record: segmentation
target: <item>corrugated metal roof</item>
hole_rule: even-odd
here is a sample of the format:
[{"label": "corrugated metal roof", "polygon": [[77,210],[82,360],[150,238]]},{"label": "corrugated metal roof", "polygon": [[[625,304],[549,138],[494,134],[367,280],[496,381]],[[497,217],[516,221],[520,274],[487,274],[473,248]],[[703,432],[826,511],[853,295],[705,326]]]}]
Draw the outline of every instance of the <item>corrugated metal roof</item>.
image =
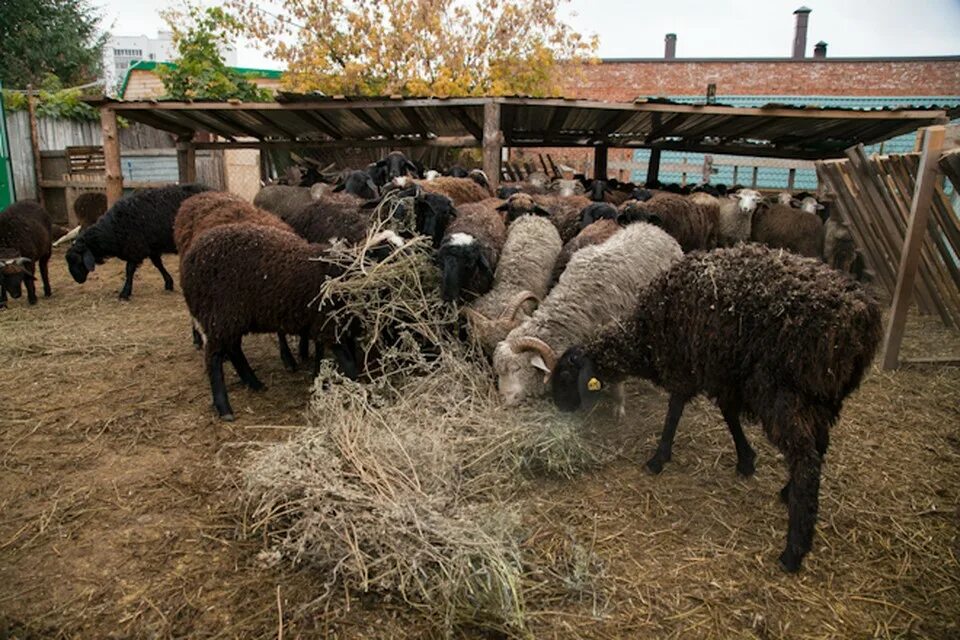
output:
[{"label": "corrugated metal roof", "polygon": [[231,140],[250,138],[266,142],[350,146],[380,146],[448,143],[452,146],[476,146],[482,141],[485,105],[498,104],[504,146],[576,146],[647,147],[764,156],[807,158],[839,157],[848,146],[887,139],[942,120],[950,112],[960,111],[960,104],[935,107],[860,109],[772,104],[755,107],[686,104],[662,98],[642,99],[629,104],[560,98],[498,97],[457,98],[347,97],[281,93],[273,103],[142,102],[91,100],[92,105],[112,107],[126,118],[183,135],[205,130]]}]

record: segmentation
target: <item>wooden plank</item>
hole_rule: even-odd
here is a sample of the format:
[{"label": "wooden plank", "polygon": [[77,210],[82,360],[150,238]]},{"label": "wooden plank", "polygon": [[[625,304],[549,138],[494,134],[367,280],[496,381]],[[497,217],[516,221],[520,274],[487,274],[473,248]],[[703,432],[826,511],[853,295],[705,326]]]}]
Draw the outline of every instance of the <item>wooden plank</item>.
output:
[{"label": "wooden plank", "polygon": [[593,173],[594,179],[606,179],[608,175],[608,147],[605,145],[600,145],[594,148],[594,158]]},{"label": "wooden plank", "polygon": [[451,112],[469,133],[471,135],[478,140],[482,140],[484,136],[484,128],[479,125],[474,121],[463,107],[451,107]]},{"label": "wooden plank", "polygon": [[178,179],[180,184],[186,184],[196,182],[196,155],[194,146],[191,143],[192,138],[186,137],[181,137],[177,142]]},{"label": "wooden plank", "polygon": [[923,147],[914,194],[910,211],[910,221],[908,226],[903,254],[900,260],[897,283],[891,308],[891,312],[884,338],[882,367],[887,370],[895,369],[898,365],[898,361],[906,320],[907,311],[911,300],[923,239],[927,229],[927,221],[934,191],[936,175],[936,166],[945,135],[945,127],[938,125],[930,127],[925,131]]},{"label": "wooden plank", "polygon": [[123,179],[121,167],[119,137],[117,127],[117,113],[112,108],[106,107],[100,109],[105,164],[106,190],[108,208],[121,199],[123,194]]},{"label": "wooden plank", "polygon": [[308,111],[294,111],[294,115],[302,121],[313,127],[335,140],[340,140],[344,138],[343,134],[327,120],[319,115]]},{"label": "wooden plank", "polygon": [[503,138],[501,128],[501,118],[500,103],[492,101],[485,104],[484,109],[484,121],[482,141],[483,171],[487,174],[491,189],[496,190],[499,185],[501,174],[501,161]]},{"label": "wooden plank", "polygon": [[194,147],[199,150],[214,149],[278,149],[301,148],[332,149],[359,148],[432,147],[445,147],[468,148],[482,146],[473,136],[458,136],[456,137],[441,137],[424,140],[411,138],[392,139],[338,140],[305,140],[291,141],[253,140],[247,141],[241,140],[234,143],[226,142],[200,142],[194,143]]},{"label": "wooden plank", "polygon": [[955,358],[945,357],[941,358],[935,357],[931,357],[927,358],[913,358],[900,360],[900,365],[904,367],[913,366],[960,366],[960,358]]},{"label": "wooden plank", "polygon": [[33,158],[34,170],[34,181],[36,198],[41,207],[45,207],[45,198],[40,184],[43,178],[42,171],[42,158],[40,150],[39,133],[38,134],[36,111],[36,98],[32,89],[32,85],[28,85],[27,90],[28,112],[31,150]]}]

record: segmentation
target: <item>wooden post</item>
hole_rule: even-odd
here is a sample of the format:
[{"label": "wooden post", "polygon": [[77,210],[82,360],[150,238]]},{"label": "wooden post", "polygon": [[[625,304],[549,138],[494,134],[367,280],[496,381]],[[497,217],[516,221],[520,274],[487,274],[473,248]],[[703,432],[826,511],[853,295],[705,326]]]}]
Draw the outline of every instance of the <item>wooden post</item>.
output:
[{"label": "wooden post", "polygon": [[732,180],[732,185],[736,185],[738,180],[738,166],[734,165],[733,169]]},{"label": "wooden post", "polygon": [[888,370],[897,368],[899,363],[898,357],[904,331],[907,311],[911,302],[923,242],[926,231],[936,180],[937,164],[945,136],[945,127],[938,125],[926,128],[923,134],[923,148],[920,160],[903,248],[900,259],[890,316],[885,334],[883,348],[883,369]]},{"label": "wooden post", "polygon": [[178,175],[178,180],[180,184],[186,184],[196,182],[196,153],[194,145],[192,143],[192,136],[178,136],[176,145],[177,151]]},{"label": "wooden post", "polygon": [[661,153],[661,149],[656,148],[651,149],[646,178],[646,184],[650,184],[658,181],[660,163]]},{"label": "wooden post", "polygon": [[107,202],[108,208],[122,198],[123,192],[123,178],[122,174],[119,141],[116,112],[107,106],[101,108],[101,122],[104,152]]},{"label": "wooden post", "polygon": [[594,158],[593,175],[595,180],[598,179],[606,180],[608,176],[608,151],[609,147],[606,145],[599,145],[594,148]]},{"label": "wooden post", "polygon": [[790,168],[788,172],[788,176],[787,189],[792,191],[794,189],[796,173],[796,167]]},{"label": "wooden post", "polygon": [[686,166],[688,162],[686,157],[684,157],[681,162],[682,167],[681,176],[681,181],[680,183],[681,187],[686,186],[687,182],[687,175]]},{"label": "wooden post", "polygon": [[484,121],[482,146],[483,164],[483,169],[487,176],[491,189],[495,191],[498,187],[501,179],[501,159],[503,139],[501,128],[501,111],[499,102],[492,100],[484,104]]},{"label": "wooden post", "polygon": [[751,188],[756,190],[758,182],[758,172],[759,166],[754,166],[752,170]]},{"label": "wooden post", "polygon": [[708,154],[704,156],[703,166],[702,173],[702,184],[709,184],[711,181],[713,170],[713,164],[714,160],[713,156]]},{"label": "wooden post", "polygon": [[33,91],[32,85],[28,85],[27,90],[29,129],[34,168],[34,179],[36,199],[42,207],[45,206],[45,200],[41,184],[43,178],[42,173],[42,161],[36,115],[36,98]]}]

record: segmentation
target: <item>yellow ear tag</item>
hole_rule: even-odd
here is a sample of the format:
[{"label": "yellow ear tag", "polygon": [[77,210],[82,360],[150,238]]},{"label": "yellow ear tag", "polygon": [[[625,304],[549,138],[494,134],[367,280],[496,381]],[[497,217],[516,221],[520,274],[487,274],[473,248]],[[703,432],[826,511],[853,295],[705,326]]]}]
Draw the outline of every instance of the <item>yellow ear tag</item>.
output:
[{"label": "yellow ear tag", "polygon": [[589,380],[587,384],[587,388],[591,391],[599,391],[601,388],[601,383],[598,379],[594,377]]}]

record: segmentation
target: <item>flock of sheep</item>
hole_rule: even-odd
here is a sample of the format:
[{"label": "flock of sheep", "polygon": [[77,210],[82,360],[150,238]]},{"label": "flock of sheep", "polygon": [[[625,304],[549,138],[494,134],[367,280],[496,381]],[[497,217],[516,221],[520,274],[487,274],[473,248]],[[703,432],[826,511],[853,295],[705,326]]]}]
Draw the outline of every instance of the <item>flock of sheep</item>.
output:
[{"label": "flock of sheep", "polygon": [[[858,281],[857,254],[843,226],[819,215],[823,207],[812,197],[768,203],[755,190],[702,187],[688,195],[658,184],[641,188],[607,181],[560,181],[559,190],[538,179],[492,191],[483,172],[455,170],[418,177],[419,169],[398,151],[363,170],[345,171],[336,185],[267,185],[251,204],[234,195],[192,184],[141,191],[107,209],[102,195],[88,194],[76,203],[82,224],[65,256],[72,277],[80,283],[107,257],[126,260],[126,278],[119,297],[129,299],[136,268],[148,257],[172,290],[173,280],[161,262],[162,253],[179,253],[181,287],[194,324],[194,340],[203,347],[214,406],[222,420],[233,420],[222,366],[227,359],[250,390],[264,388],[241,349],[244,334],[277,333],[282,361],[290,370],[299,366],[285,338],[300,337],[299,359],[306,359],[313,340],[315,369],[327,348],[344,374],[356,378],[363,373],[354,334],[333,330],[326,321],[331,309],[314,304],[323,283],[343,269],[332,261],[319,260],[334,242],[371,246],[370,259],[402,248],[407,237],[426,236],[433,245],[443,300],[460,307],[467,328],[491,359],[502,401],[510,406],[550,394],[561,411],[590,407],[608,391],[617,401],[618,416],[625,416],[623,381],[634,376],[649,379],[669,392],[669,408],[659,446],[646,466],[658,473],[670,459],[674,435],[685,404],[701,392],[715,399],[734,439],[739,474],[752,475],[755,455],[741,428],[740,415],[756,418],[786,459],[790,478],[780,495],[790,510],[787,542],[779,561],[786,571],[797,571],[811,546],[817,512],[820,469],[832,426],[847,395],[856,389],[880,342],[880,310]],[[21,280],[34,303],[33,264],[38,265],[49,296],[50,218],[37,204],[21,202],[0,214],[0,258],[4,291],[19,298]],[[370,239],[380,211],[391,210],[385,229]],[[383,208],[385,198],[404,205]]]}]

